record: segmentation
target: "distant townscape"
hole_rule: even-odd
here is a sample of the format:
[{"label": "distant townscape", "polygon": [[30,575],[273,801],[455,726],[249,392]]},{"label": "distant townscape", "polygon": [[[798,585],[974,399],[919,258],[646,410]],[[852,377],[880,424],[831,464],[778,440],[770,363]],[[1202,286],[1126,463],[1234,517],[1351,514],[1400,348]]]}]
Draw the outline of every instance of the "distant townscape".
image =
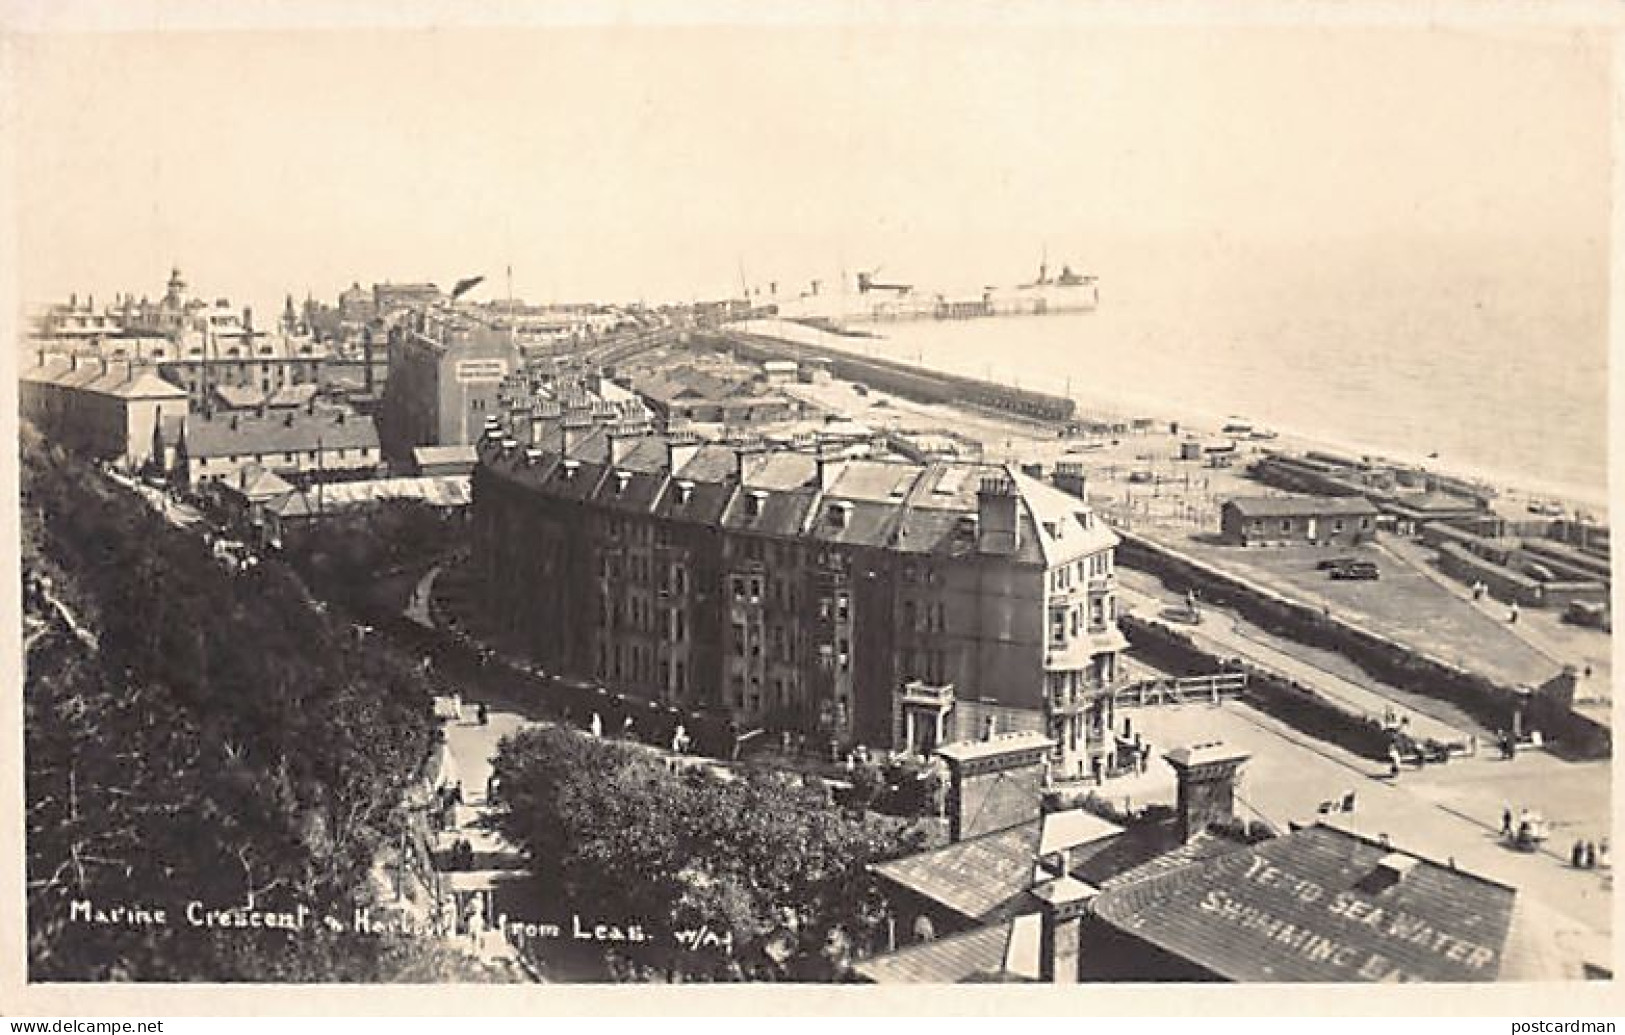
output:
[{"label": "distant townscape", "polygon": [[849,286],[660,306],[485,299],[485,278],[351,287],[268,314],[197,294],[177,268],[157,296],[71,297],[36,314],[21,364],[30,975],[44,981],[1488,982],[1611,978],[1611,560],[1606,514],[1415,464],[1294,440],[1241,415],[1212,427],[878,355],[872,344],[892,320],[1017,321],[1091,312],[1102,302],[1096,279],[1045,263],[1032,283],[960,297],[861,275]]}]

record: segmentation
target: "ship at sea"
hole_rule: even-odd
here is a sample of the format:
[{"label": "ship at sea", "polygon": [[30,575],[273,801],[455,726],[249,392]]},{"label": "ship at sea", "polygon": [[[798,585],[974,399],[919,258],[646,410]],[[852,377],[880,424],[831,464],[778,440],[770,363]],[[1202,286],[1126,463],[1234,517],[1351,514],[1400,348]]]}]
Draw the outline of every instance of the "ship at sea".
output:
[{"label": "ship at sea", "polygon": [[844,290],[836,295],[821,294],[815,281],[812,290],[795,299],[776,301],[779,317],[835,326],[913,320],[956,320],[1093,311],[1099,304],[1098,279],[1078,272],[1064,264],[1059,273],[1051,275],[1047,258],[1039,264],[1038,276],[1029,282],[1009,287],[985,286],[978,289],[957,291],[922,289],[911,283],[880,280],[880,269],[856,273],[854,293]]}]

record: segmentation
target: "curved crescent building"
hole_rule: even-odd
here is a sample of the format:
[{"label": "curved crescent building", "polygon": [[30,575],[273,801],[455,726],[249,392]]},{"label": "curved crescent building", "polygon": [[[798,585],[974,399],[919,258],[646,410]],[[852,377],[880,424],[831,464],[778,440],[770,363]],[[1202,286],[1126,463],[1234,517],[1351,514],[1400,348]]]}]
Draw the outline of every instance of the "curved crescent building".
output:
[{"label": "curved crescent building", "polygon": [[831,458],[785,449],[763,451],[703,444],[678,434],[616,433],[614,426],[540,407],[490,422],[474,474],[474,561],[485,605],[549,670],[598,681],[613,690],[682,707],[724,709],[743,722],[807,731],[836,741],[928,753],[938,745],[997,732],[1038,731],[1057,742],[1057,775],[1086,773],[1112,737],[1111,698],[1124,641],[1116,626],[1115,533],[1092,516],[1084,501],[1011,467],[958,461],[923,463]]}]

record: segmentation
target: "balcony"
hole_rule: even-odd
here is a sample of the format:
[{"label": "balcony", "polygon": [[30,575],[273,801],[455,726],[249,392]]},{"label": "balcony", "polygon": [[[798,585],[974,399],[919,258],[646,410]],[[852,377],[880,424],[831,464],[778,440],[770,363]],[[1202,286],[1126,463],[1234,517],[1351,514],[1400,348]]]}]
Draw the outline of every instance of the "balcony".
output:
[{"label": "balcony", "polygon": [[918,681],[914,681],[904,685],[899,692],[899,703],[904,706],[912,706],[935,709],[944,709],[951,708],[955,699],[953,684],[934,686]]},{"label": "balcony", "polygon": [[1089,666],[1093,657],[1099,654],[1120,652],[1128,647],[1128,641],[1114,625],[1108,625],[1068,639],[1063,645],[1052,640],[1046,647],[1045,668],[1049,670],[1085,668]]}]

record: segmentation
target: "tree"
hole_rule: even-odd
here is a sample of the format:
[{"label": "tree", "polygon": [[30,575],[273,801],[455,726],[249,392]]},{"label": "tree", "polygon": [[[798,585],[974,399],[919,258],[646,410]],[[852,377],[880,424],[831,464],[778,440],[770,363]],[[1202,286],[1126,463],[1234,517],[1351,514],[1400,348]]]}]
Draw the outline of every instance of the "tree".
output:
[{"label": "tree", "polygon": [[[505,793],[498,825],[511,840],[525,847],[546,886],[561,888],[560,910],[586,909],[603,920],[654,925],[662,931],[649,955],[667,970],[678,964],[670,932],[704,928],[727,939],[750,972],[788,975],[827,968],[853,941],[869,938],[880,921],[879,900],[865,870],[870,863],[915,850],[923,838],[894,820],[840,810],[818,780],[755,770],[725,780],[699,767],[673,774],[647,753],[553,727],[527,732],[504,742],[494,762]],[[703,957],[684,957],[687,968]],[[726,960],[711,962],[726,973]]]},{"label": "tree", "polygon": [[[298,969],[302,943],[197,933],[181,927],[111,928],[70,921],[71,903],[84,900],[168,907],[178,915],[190,899],[218,908],[298,903],[337,913],[368,900],[368,878],[380,845],[393,841],[403,820],[398,806],[427,753],[432,725],[427,688],[405,660],[380,642],[359,643],[319,610],[295,574],[274,562],[236,576],[217,565],[199,541],[169,525],[83,463],[25,433],[23,438],[24,546],[30,571],[49,572],[57,592],[95,636],[47,635],[35,641],[27,661],[24,701],[30,969],[41,980],[230,980],[283,965]],[[363,939],[353,939],[354,973],[383,973],[391,964]],[[305,958],[307,970],[343,970],[329,955]],[[234,952],[254,961],[233,972]]]}]

